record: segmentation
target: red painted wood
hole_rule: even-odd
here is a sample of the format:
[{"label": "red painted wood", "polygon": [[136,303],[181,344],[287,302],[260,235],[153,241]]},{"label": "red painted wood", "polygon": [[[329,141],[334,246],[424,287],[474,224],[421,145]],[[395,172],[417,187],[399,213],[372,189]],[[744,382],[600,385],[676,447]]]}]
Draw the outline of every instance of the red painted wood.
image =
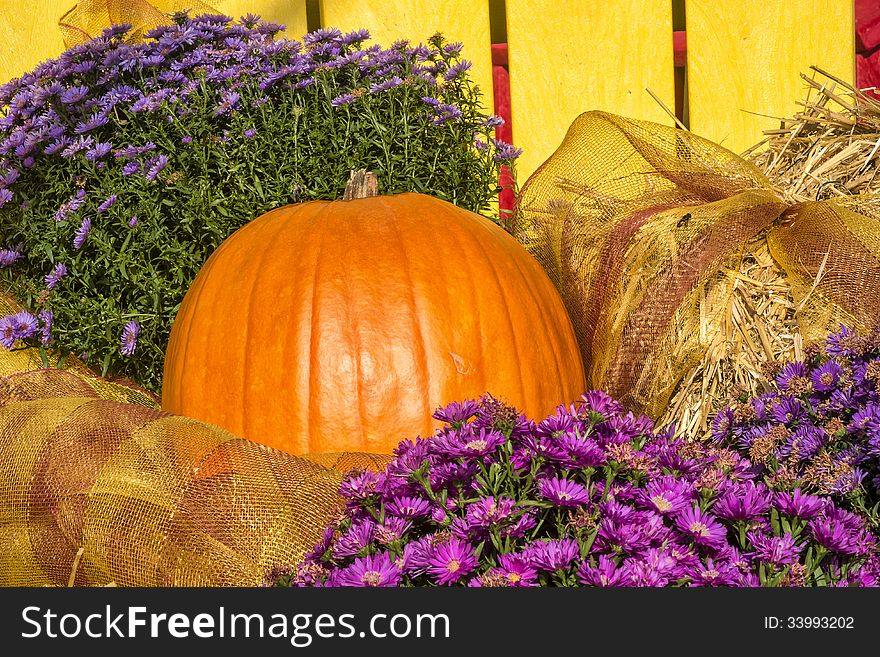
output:
[{"label": "red painted wood", "polygon": [[856,46],[857,52],[864,53],[880,46],[880,0],[855,0],[855,16]]},{"label": "red painted wood", "polygon": [[[511,115],[510,81],[508,67],[507,44],[492,44],[493,73],[494,113],[504,119],[504,124],[495,129],[495,138],[508,143],[513,143]],[[514,181],[512,174],[508,167],[504,166],[501,170],[499,178],[499,184],[502,188],[499,197],[499,207],[502,219],[506,219],[510,217],[513,211],[515,202]]]},{"label": "red painted wood", "polygon": [[684,67],[686,64],[686,31],[674,31],[673,36],[674,66],[677,67]]}]

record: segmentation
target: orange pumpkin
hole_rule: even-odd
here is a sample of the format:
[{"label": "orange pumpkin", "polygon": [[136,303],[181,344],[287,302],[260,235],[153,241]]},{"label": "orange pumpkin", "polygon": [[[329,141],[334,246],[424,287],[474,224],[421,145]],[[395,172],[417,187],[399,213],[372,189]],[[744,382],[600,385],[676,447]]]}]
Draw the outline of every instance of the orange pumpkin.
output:
[{"label": "orange pumpkin", "polygon": [[221,244],[198,274],[179,309],[166,354],[162,396],[164,410],[216,424],[236,434],[294,454],[348,451],[388,453],[403,439],[431,433],[440,423],[430,417],[438,406],[490,392],[534,417],[546,414],[584,391],[584,373],[573,328],[556,290],[539,264],[506,232],[488,220],[446,202],[420,194],[404,194],[328,202],[317,201],[278,208],[250,222]]}]

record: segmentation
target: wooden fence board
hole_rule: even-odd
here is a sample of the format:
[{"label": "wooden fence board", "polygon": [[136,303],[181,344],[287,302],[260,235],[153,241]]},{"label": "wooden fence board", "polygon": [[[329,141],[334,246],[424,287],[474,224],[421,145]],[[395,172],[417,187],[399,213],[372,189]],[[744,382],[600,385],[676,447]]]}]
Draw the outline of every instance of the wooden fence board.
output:
[{"label": "wooden fence board", "polygon": [[598,109],[634,118],[652,120],[672,125],[672,121],[644,89],[650,88],[674,111],[674,80],[671,3],[667,0],[605,0],[598,2],[571,0],[537,3],[526,0],[506,0],[511,88],[511,105],[514,143],[525,150],[518,164],[519,185],[558,147],[572,121],[582,112]]},{"label": "wooden fence board", "polygon": [[849,0],[686,0],[687,37],[688,92],[691,130],[740,153],[762,139],[762,130],[778,127],[778,120],[747,113],[752,112],[777,117],[788,117],[798,110],[796,102],[805,98],[806,86],[799,76],[800,72],[809,73],[809,65],[816,65],[852,84],[855,78],[853,1]]}]

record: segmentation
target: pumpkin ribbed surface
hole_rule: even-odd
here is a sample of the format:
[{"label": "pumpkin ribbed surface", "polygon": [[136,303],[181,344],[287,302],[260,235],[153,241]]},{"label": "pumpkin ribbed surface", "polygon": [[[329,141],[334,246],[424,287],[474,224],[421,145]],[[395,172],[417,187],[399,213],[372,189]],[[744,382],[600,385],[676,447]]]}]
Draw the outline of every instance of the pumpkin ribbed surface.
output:
[{"label": "pumpkin ribbed surface", "polygon": [[345,451],[390,452],[401,439],[428,434],[441,424],[430,417],[437,406],[491,392],[531,416],[542,416],[583,392],[584,376],[573,328],[556,290],[538,263],[508,233],[484,218],[437,199],[410,194],[330,202],[318,201],[278,208],[249,223],[226,240],[206,262],[181,305],[170,336],[163,383],[163,409],[218,425],[246,438],[296,454]]}]

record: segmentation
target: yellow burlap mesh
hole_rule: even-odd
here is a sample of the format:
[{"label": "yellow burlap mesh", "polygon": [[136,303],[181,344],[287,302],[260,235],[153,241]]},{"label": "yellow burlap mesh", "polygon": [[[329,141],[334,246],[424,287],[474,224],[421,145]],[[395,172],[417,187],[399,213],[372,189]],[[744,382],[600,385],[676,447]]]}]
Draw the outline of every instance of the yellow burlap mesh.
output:
[{"label": "yellow burlap mesh", "polygon": [[[0,379],[21,372],[48,367],[65,369],[76,375],[89,388],[97,393],[103,398],[155,408],[159,409],[161,401],[158,396],[130,382],[112,382],[98,376],[84,363],[77,357],[70,355],[62,359],[58,353],[51,349],[46,349],[42,354],[39,348],[22,346],[18,342],[13,350],[0,349]],[[13,298],[0,292],[0,317],[16,313],[24,309]],[[0,381],[0,389],[4,385]]]},{"label": "yellow burlap mesh", "polygon": [[82,0],[60,18],[59,25],[67,49],[99,35],[103,29],[114,24],[129,23],[134,27],[125,37],[131,40],[140,40],[146,32],[157,26],[171,24],[169,16],[177,12],[188,11],[192,15],[207,13],[215,14],[219,13],[208,4],[199,0]]},{"label": "yellow burlap mesh", "polygon": [[513,229],[516,237],[541,262],[559,289],[575,327],[591,387],[606,389],[630,408],[658,418],[684,375],[701,360],[730,314],[733,286],[745,252],[762,239],[785,271],[799,307],[798,321],[804,335],[816,340],[843,321],[859,331],[874,327],[880,314],[880,240],[877,222],[877,201],[867,197],[847,201],[789,204],[756,167],[716,144],[685,131],[599,112],[588,112],[574,122],[558,150],[527,181],[520,196]]},{"label": "yellow burlap mesh", "polygon": [[143,586],[210,585],[241,586],[262,584],[272,568],[293,565],[315,544],[339,505],[338,488],[344,469],[384,467],[389,457],[357,454],[319,455],[311,459],[292,456],[252,443],[213,426],[144,406],[102,398],[89,382],[69,371],[46,369],[16,374],[0,382],[0,586],[130,585]]}]

